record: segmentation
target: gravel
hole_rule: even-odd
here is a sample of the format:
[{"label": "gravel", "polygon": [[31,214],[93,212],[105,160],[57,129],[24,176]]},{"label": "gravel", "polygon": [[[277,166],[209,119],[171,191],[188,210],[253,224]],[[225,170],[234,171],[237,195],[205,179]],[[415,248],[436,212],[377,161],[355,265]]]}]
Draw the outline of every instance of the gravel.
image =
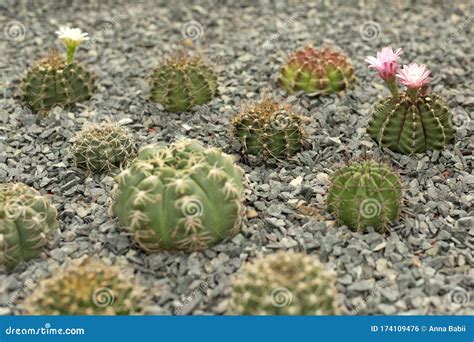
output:
[{"label": "gravel", "polygon": [[[325,2],[291,3],[263,1],[257,3],[217,1],[162,3],[158,1],[77,3],[5,0],[0,5],[0,22],[2,26],[0,73],[3,90],[0,106],[0,181],[24,182],[48,196],[58,209],[62,229],[43,256],[0,276],[0,315],[22,313],[22,302],[33,286],[26,286],[50,275],[70,260],[87,255],[97,255],[112,263],[119,263],[135,276],[149,296],[145,314],[225,314],[230,293],[229,282],[243,264],[259,255],[282,249],[301,251],[314,255],[337,273],[337,286],[343,314],[473,314],[474,236],[472,130],[470,115],[474,106],[471,65],[473,56],[471,37],[473,19],[468,0],[445,4],[427,2]],[[68,152],[69,140],[87,121],[98,122],[105,119],[118,121],[132,129],[140,145],[161,141],[170,142],[184,136],[196,139],[234,155],[246,172],[247,183],[246,198],[247,217],[239,235],[204,252],[144,254],[108,214],[109,195],[114,183],[111,175],[89,177],[74,166]],[[312,146],[291,160],[267,165],[248,165],[239,160],[236,142],[229,137],[229,119],[247,99],[258,99],[260,91],[267,90],[282,100],[287,96],[276,84],[277,74],[288,53],[308,42],[338,46],[347,53],[354,64],[358,80],[354,90],[321,98],[299,94],[291,98],[301,113],[312,120],[307,126]],[[388,92],[364,64],[364,57],[389,44],[404,48],[403,63],[414,60],[428,64],[435,74],[433,89],[442,95],[454,114],[457,131],[456,142],[445,150],[410,156],[380,150],[365,132],[369,113],[376,100]],[[325,210],[325,199],[331,172],[347,161],[361,156],[387,161],[399,172],[405,187],[405,207],[401,220],[384,235],[375,232],[357,233],[337,224]],[[22,104],[18,89],[22,75],[35,58],[54,46],[63,49],[53,33],[65,22],[89,32],[92,39],[90,48],[80,47],[75,57],[97,74],[98,90],[91,101],[80,104],[70,112],[56,107],[47,118],[40,119]],[[188,23],[194,23],[198,35],[189,37],[194,49],[206,55],[219,73],[220,96],[194,113],[167,114],[160,105],[149,103],[146,78],[158,60],[180,46]],[[7,31],[13,24],[21,31]]]}]

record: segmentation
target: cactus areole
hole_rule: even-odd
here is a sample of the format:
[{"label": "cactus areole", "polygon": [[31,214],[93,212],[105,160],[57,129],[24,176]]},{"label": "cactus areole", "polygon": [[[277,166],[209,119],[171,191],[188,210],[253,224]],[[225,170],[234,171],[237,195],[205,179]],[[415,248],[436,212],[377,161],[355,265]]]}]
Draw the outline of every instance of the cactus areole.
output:
[{"label": "cactus areole", "polygon": [[147,251],[172,250],[183,250],[188,251],[201,250],[213,245],[237,233],[241,228],[242,196],[243,189],[242,180],[243,170],[235,165],[233,159],[216,148],[206,148],[194,140],[183,140],[167,146],[153,145],[143,148],[134,162],[116,178],[118,185],[112,210],[118,218],[120,225],[132,233],[139,245]]}]

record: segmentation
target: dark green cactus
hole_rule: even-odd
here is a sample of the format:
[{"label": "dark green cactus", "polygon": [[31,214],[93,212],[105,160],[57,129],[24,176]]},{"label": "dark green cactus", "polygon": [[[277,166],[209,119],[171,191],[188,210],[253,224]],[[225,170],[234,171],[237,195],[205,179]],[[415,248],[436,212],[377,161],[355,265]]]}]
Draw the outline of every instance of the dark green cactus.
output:
[{"label": "dark green cactus", "polygon": [[281,251],[275,254],[266,256],[246,265],[242,274],[232,280],[232,295],[229,307],[231,313],[238,315],[335,315],[339,312],[336,289],[336,276],[334,272],[325,270],[317,258],[300,253],[285,252]]},{"label": "dark green cactus", "polygon": [[27,313],[31,315],[130,315],[140,311],[143,299],[139,288],[135,285],[130,276],[125,276],[118,266],[112,266],[90,258],[73,261],[67,268],[56,273],[51,278],[43,279],[34,290],[32,294],[28,296],[25,305]]},{"label": "dark green cactus", "polygon": [[157,66],[150,79],[151,100],[162,104],[169,112],[175,112],[186,111],[197,105],[201,105],[210,101],[217,93],[217,78],[213,71],[198,58],[179,57],[167,61]]},{"label": "dark green cactus", "polygon": [[130,232],[141,247],[148,251],[171,250],[183,250],[188,251],[201,250],[213,245],[239,232],[241,224],[243,189],[241,168],[235,165],[231,157],[214,148],[206,149],[196,140],[183,140],[167,146],[153,145],[143,148],[131,166],[116,177],[118,184],[112,209],[122,226]]},{"label": "dark green cactus", "polygon": [[306,47],[293,53],[281,71],[279,82],[282,87],[290,93],[303,90],[306,93],[312,93],[327,94],[342,91],[349,87],[354,83],[355,79],[353,72],[353,68],[345,55],[332,51],[328,48],[317,50],[310,46]]},{"label": "dark green cactus", "polygon": [[103,123],[99,124],[90,124],[84,127],[72,140],[70,151],[77,166],[86,170],[90,173],[97,173],[114,171],[124,166],[135,156],[137,151],[135,139],[129,129],[116,123]]},{"label": "dark green cactus", "polygon": [[70,108],[79,102],[89,100],[92,96],[95,90],[95,79],[93,75],[87,71],[79,64],[74,62],[68,63],[56,53],[52,53],[49,57],[45,58],[35,65],[29,70],[24,78],[21,86],[24,100],[29,107],[36,112],[45,113],[54,106],[58,105],[66,108]]},{"label": "dark green cactus", "polygon": [[240,140],[242,148],[242,153],[244,156],[249,155],[260,156],[264,159],[273,158],[279,159],[284,158],[288,158],[300,151],[307,145],[306,138],[306,134],[303,127],[306,119],[294,113],[289,105],[277,103],[265,97],[263,101],[254,106],[242,109],[241,113],[233,117],[232,122],[232,129],[234,136]]},{"label": "dark green cactus", "polygon": [[0,267],[10,270],[21,262],[30,260],[40,255],[44,248],[52,238],[52,231],[59,228],[56,210],[45,197],[41,196],[39,192],[32,188],[22,183],[0,183]]},{"label": "dark green cactus", "polygon": [[379,232],[385,232],[387,225],[397,219],[400,211],[402,194],[402,188],[400,179],[387,165],[371,161],[355,162],[338,170],[332,175],[331,180],[332,184],[327,199],[327,207],[329,212],[335,215],[340,223],[346,225],[353,230],[358,231],[363,231],[370,226]]},{"label": "dark green cactus", "polygon": [[367,132],[380,146],[384,146],[393,151],[405,154],[412,154],[426,151],[427,150],[439,150],[444,148],[447,144],[453,140],[456,131],[452,122],[452,115],[441,99],[437,96],[432,94],[428,96],[424,95],[413,98],[402,92],[398,97],[387,97],[378,102],[376,106],[368,127]]}]

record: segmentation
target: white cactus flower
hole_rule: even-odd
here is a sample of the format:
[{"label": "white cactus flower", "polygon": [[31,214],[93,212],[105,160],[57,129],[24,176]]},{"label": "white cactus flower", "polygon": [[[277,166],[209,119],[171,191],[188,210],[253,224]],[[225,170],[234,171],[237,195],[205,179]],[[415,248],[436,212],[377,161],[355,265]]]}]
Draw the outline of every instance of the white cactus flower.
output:
[{"label": "white cactus flower", "polygon": [[82,32],[81,29],[77,28],[73,28],[62,26],[59,30],[55,32],[58,36],[59,38],[64,40],[66,43],[71,42],[75,42],[77,45],[84,41],[89,40],[88,33]]}]

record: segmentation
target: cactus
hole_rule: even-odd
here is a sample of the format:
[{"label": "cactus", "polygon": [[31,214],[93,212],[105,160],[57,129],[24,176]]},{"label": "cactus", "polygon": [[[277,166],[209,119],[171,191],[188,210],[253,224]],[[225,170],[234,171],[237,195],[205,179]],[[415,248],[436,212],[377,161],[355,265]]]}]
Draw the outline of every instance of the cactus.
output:
[{"label": "cactus", "polygon": [[393,151],[405,154],[411,154],[423,152],[433,149],[438,150],[443,149],[447,144],[453,140],[456,131],[452,122],[452,115],[441,99],[435,95],[420,95],[414,99],[406,93],[402,92],[396,97],[387,97],[378,102],[372,115],[367,132],[380,146],[385,146]]},{"label": "cactus", "polygon": [[92,96],[95,90],[95,79],[93,75],[87,71],[79,64],[75,62],[68,63],[56,52],[52,52],[49,57],[41,60],[29,70],[24,78],[21,86],[24,100],[32,110],[43,114],[54,106],[58,105],[67,108],[71,108],[78,102],[89,100]]},{"label": "cactus", "polygon": [[309,45],[304,48],[293,53],[281,71],[279,82],[282,87],[290,93],[302,90],[306,93],[312,93],[327,94],[341,91],[350,87],[355,80],[353,73],[353,68],[346,56],[327,48],[323,48],[318,50]]},{"label": "cactus", "polygon": [[41,196],[39,192],[32,188],[22,183],[0,183],[0,267],[10,270],[20,263],[34,258],[40,255],[44,248],[52,238],[52,231],[59,228],[56,210],[45,197]]},{"label": "cactus", "polygon": [[160,103],[170,112],[175,112],[186,111],[197,105],[201,105],[210,101],[217,93],[217,78],[213,71],[198,58],[182,57],[177,57],[166,61],[157,66],[150,79],[151,96],[150,97],[152,101]]},{"label": "cactus", "polygon": [[179,250],[192,251],[205,249],[240,231],[242,208],[242,195],[243,189],[241,168],[235,165],[231,157],[214,148],[207,149],[195,140],[182,140],[167,147],[162,145],[151,145],[142,149],[131,166],[116,177],[118,183],[115,193],[115,201],[111,208],[118,218],[119,224],[132,233],[135,239],[142,248],[152,252],[162,250]]},{"label": "cactus", "polygon": [[68,267],[49,278],[41,280],[31,295],[26,298],[25,307],[28,314],[41,315],[129,315],[141,311],[142,297],[139,289],[132,281],[130,277],[124,275],[118,266],[111,266],[91,258],[86,258],[73,261]]},{"label": "cactus", "polygon": [[240,140],[242,147],[242,155],[248,155],[261,156],[264,160],[270,158],[288,158],[300,151],[306,146],[306,134],[303,128],[304,118],[294,113],[289,105],[280,104],[268,98],[264,98],[261,102],[249,108],[243,108],[240,114],[236,115],[232,119],[233,134]]},{"label": "cactus", "polygon": [[246,265],[243,273],[232,280],[232,294],[229,307],[232,314],[243,315],[333,315],[339,313],[336,290],[336,278],[334,272],[326,271],[321,263],[314,257],[303,254],[280,251],[273,255],[266,256]]},{"label": "cactus", "polygon": [[86,170],[90,173],[97,173],[113,171],[123,166],[136,155],[136,144],[132,134],[129,129],[116,123],[104,123],[96,125],[90,124],[86,126],[71,140],[72,144],[70,148],[71,153],[77,166]]},{"label": "cactus", "polygon": [[370,226],[380,233],[385,232],[388,224],[398,218],[401,204],[402,190],[401,182],[398,176],[392,172],[390,168],[384,164],[379,163],[372,161],[365,161],[363,162],[354,162],[347,166],[338,170],[332,175],[331,180],[332,184],[327,199],[327,205],[328,211],[335,215],[340,223],[346,225],[353,230],[362,231]]}]

